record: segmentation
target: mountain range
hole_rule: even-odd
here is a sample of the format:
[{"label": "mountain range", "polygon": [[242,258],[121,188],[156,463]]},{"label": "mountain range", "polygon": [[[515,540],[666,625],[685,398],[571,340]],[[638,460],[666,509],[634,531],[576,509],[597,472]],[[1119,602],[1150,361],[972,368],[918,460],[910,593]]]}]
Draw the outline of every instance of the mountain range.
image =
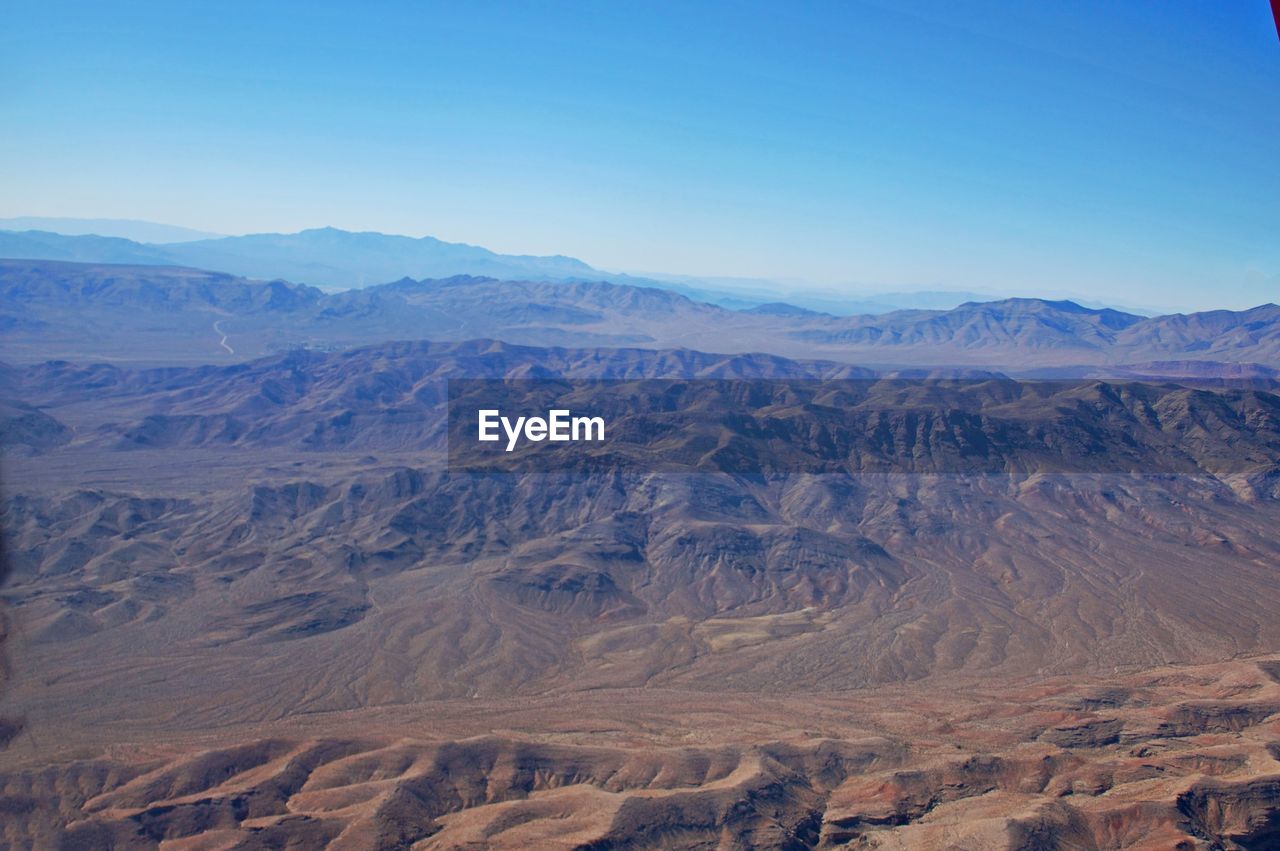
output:
[{"label": "mountain range", "polygon": [[288,234],[255,234],[225,238],[161,224],[115,220],[44,219],[28,218],[0,220],[0,258],[59,260],[94,263],[168,265],[212,269],[258,280],[285,279],[329,290],[356,288],[403,278],[437,278],[463,275],[546,282],[610,282],[660,288],[733,309],[749,308],[777,301],[784,291],[789,302],[804,308],[841,315],[882,313],[904,309],[947,309],[964,302],[985,300],[980,294],[954,291],[896,292],[862,296],[816,291],[794,282],[783,284],[770,280],[604,272],[572,257],[507,255],[465,244],[369,232],[355,233],[329,227]]},{"label": "mountain range", "polygon": [[884,367],[950,365],[1017,372],[1113,367],[1176,361],[1179,372],[1237,370],[1244,364],[1280,368],[1280,306],[1264,305],[1245,311],[1219,311],[1151,317],[1079,306],[1073,302],[1018,299],[963,304],[948,311],[898,311],[876,316],[836,316],[778,303],[736,311],[656,288],[604,282],[553,283],[468,277],[398,281],[334,293],[284,281],[261,282],[227,274],[158,266],[126,266],[35,261],[0,261],[0,326],[6,333],[4,356],[8,360],[95,359],[141,363],[213,363],[247,359],[294,348],[338,349],[390,340],[487,338],[538,346],[615,346],[692,349],[730,353],[761,351],[788,357]]},{"label": "mountain range", "polygon": [[[1,368],[7,491],[2,510],[10,575],[2,595],[16,628],[0,767],[0,841],[17,846],[154,848],[163,845],[421,847],[1117,847],[1264,848],[1274,841],[1280,684],[1277,549],[1280,399],[1271,389],[1189,388],[1163,381],[1083,381],[1027,409],[1008,394],[1023,385],[972,375],[967,402],[930,392],[907,405],[900,384],[846,363],[651,348],[522,346],[496,341],[414,342],[289,353],[222,365],[149,367],[47,361]],[[443,448],[441,411],[451,377],[683,380],[671,406],[680,417],[722,409],[699,398],[728,380],[755,393],[761,379],[783,382],[758,417],[717,416],[720,443],[763,456],[778,453],[768,421],[814,427],[819,445],[880,447],[897,471],[863,474],[600,471],[509,475],[451,470]],[[1009,425],[1050,417],[1082,452],[1149,452],[1149,470],[1040,472],[1028,448],[1002,436]],[[1013,473],[943,474],[906,471],[947,433],[1007,445]],[[271,285],[192,278],[173,288],[176,303],[223,293],[237,309],[270,311]],[[886,394],[881,427],[831,416],[823,397],[850,384]],[[164,294],[133,282],[98,294],[156,306],[147,322],[166,316]],[[1137,323],[1065,309],[1094,334],[1125,333]],[[285,308],[327,296],[281,284]],[[99,283],[64,276],[88,298]],[[1249,443],[1251,472],[1232,463]]]},{"label": "mountain range", "polygon": [[[775,301],[734,309],[632,281],[404,277],[344,291],[175,265],[156,244],[147,263],[0,260],[0,417],[5,483],[0,742],[0,846],[66,848],[753,848],[1262,849],[1280,841],[1280,620],[1280,307],[1150,317],[1063,301],[1024,298],[848,317]],[[530,391],[538,404],[560,394],[608,416],[618,440],[561,465],[484,467],[453,451],[470,424],[465,405]],[[139,245],[97,236],[71,238],[89,254]]]},{"label": "mountain range", "polygon": [[320,228],[293,234],[255,234],[159,244],[145,244],[126,239],[93,235],[70,236],[44,231],[0,232],[0,257],[187,266],[217,270],[258,279],[286,279],[332,288],[351,288],[410,274],[421,277],[467,274],[547,280],[598,279],[603,274],[574,258],[500,255],[479,247],[445,242],[427,236],[419,239],[375,233],[353,233],[332,228]]}]

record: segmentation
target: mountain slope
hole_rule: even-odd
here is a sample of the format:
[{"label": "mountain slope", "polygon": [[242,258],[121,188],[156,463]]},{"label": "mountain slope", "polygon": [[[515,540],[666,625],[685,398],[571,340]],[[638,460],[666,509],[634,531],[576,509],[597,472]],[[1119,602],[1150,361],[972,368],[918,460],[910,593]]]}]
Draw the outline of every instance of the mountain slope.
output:
[{"label": "mountain slope", "polygon": [[460,276],[436,280],[409,279],[333,294],[281,281],[255,282],[223,274],[148,266],[81,266],[40,261],[0,261],[0,324],[6,331],[4,358],[19,361],[65,358],[161,363],[234,361],[295,348],[341,349],[394,339],[461,340],[482,337],[529,345],[680,347],[729,353],[762,351],[793,358],[834,360],[871,366],[947,366],[1025,372],[1063,367],[1123,369],[1125,364],[1183,361],[1210,372],[1243,363],[1280,368],[1280,308],[1270,304],[1249,310],[1148,317],[1031,298],[965,304],[950,311],[901,311],[883,315],[846,317],[775,307],[737,311],[695,301],[667,290],[598,281],[551,283]]},{"label": "mountain slope", "polygon": [[[3,384],[39,414],[37,441],[6,461],[11,487],[3,512],[12,574],[4,593],[26,636],[21,668],[42,671],[15,692],[34,724],[68,724],[90,712],[99,724],[196,728],[228,722],[261,723],[302,713],[358,711],[381,705],[617,688],[789,695],[941,680],[956,676],[1093,675],[1172,662],[1209,663],[1280,646],[1273,606],[1280,595],[1274,485],[1280,447],[1257,444],[1268,470],[1252,485],[1231,469],[1071,475],[1039,473],[1025,459],[1008,475],[902,474],[917,469],[921,442],[886,422],[895,467],[873,475],[657,473],[637,469],[590,474],[470,475],[445,469],[437,417],[445,378],[459,375],[528,376],[531,369],[582,375],[839,375],[840,366],[641,350],[541,350],[494,344],[388,346],[347,353],[292,355],[246,365],[155,371],[54,364],[6,371]],[[1073,408],[1050,396],[1044,411],[1077,420],[1100,439],[1151,447],[1167,429],[1189,449],[1252,416],[1257,435],[1280,433],[1275,398],[1248,413],[1230,406],[1267,394],[1196,393],[1148,384],[1160,427],[1097,428],[1096,405],[1120,414],[1146,405],[1104,385]],[[754,422],[732,415],[719,421],[759,454],[778,451]],[[855,422],[824,427],[835,444],[882,438]],[[982,390],[979,411],[996,421],[1008,400],[993,387]],[[903,425],[923,411],[895,404]],[[134,700],[143,681],[150,699]]]},{"label": "mountain slope", "polygon": [[[1162,846],[1268,847],[1275,837],[1280,565],[1277,494],[1208,470],[1153,474],[744,475],[610,471],[596,474],[474,475],[448,469],[431,422],[451,376],[801,378],[813,394],[867,373],[845,364],[640,348],[543,348],[476,342],[387,344],[338,352],[291,352],[243,364],[148,370],[61,362],[0,368],[6,415],[23,446],[5,457],[6,609],[14,634],[5,712],[27,725],[0,754],[0,843],[153,848],[201,837],[228,846],[276,843],[509,847],[718,845],[1027,847],[1047,835],[1107,848],[1138,838]],[[1049,399],[1042,412],[1077,422],[1109,451],[1156,450],[1166,428],[1187,448],[1280,432],[1274,393],[1086,382],[1087,395]],[[892,404],[883,429],[824,419],[841,406],[787,389],[761,411],[824,424],[831,444],[874,440],[909,470],[923,443],[973,412],[942,394]],[[1013,400],[1000,382],[975,382],[977,413],[995,423]],[[760,454],[777,451],[757,421],[731,414],[720,424]],[[593,290],[584,311],[646,294]],[[706,411],[693,396],[674,397],[677,413]],[[183,292],[210,308],[199,277]],[[1280,448],[1261,446],[1274,473]]]},{"label": "mountain slope", "polygon": [[320,736],[315,723],[236,729],[150,748],[113,748],[99,757],[76,753],[54,766],[15,764],[0,773],[8,804],[0,840],[15,846],[157,847],[215,839],[231,848],[304,842],[310,846],[527,849],[531,847],[930,848],[1270,848],[1276,844],[1277,759],[1267,714],[1280,698],[1277,658],[1207,666],[1167,667],[1095,679],[1057,679],[949,689],[945,702],[917,690],[780,699],[758,696],[617,692],[476,706],[476,701],[431,706],[432,731],[410,712],[365,713],[358,734]]},{"label": "mountain slope", "polygon": [[20,259],[66,261],[100,264],[139,264],[178,265],[163,247],[140,244],[127,239],[94,235],[67,236],[44,231],[13,232],[0,230],[0,257]]}]

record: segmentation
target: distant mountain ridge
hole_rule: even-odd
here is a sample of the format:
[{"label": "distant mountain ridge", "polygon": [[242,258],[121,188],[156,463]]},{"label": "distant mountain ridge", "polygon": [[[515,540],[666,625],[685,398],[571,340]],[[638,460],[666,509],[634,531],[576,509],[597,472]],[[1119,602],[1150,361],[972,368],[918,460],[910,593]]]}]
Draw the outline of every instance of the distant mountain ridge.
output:
[{"label": "distant mountain ridge", "polygon": [[40,231],[69,236],[85,236],[92,235],[127,239],[141,243],[162,244],[219,238],[225,235],[183,227],[134,219],[21,216],[23,217],[0,218],[0,230],[13,231]]},{"label": "distant mountain ridge", "polygon": [[1145,317],[1114,310],[1086,308],[1072,302],[1022,299],[967,303],[949,311],[899,311],[883,315],[840,317],[776,305],[741,312],[699,302],[668,290],[605,282],[548,283],[465,276],[420,280],[409,279],[331,294],[287,281],[254,282],[228,274],[170,267],[79,264],[41,261],[0,261],[0,328],[6,332],[2,359],[23,363],[54,358],[127,361],[163,364],[244,360],[294,348],[344,349],[392,340],[458,341],[485,337],[522,345],[681,348],[732,354],[751,352],[879,367],[963,367],[1025,373],[1065,367],[1121,367],[1127,364],[1177,362],[1181,372],[1211,369],[1187,363],[1280,365],[1280,306],[1264,305],[1248,310]]},{"label": "distant mountain ridge", "polygon": [[[504,255],[479,246],[446,242],[429,236],[419,238],[370,232],[351,232],[328,226],[290,234],[270,233],[205,238],[199,232],[152,223],[117,220],[44,219],[30,218],[0,220],[0,258],[147,265],[183,266],[215,270],[260,280],[285,279],[330,290],[358,288],[403,278],[445,278],[461,275],[548,282],[607,282],[665,289],[701,301],[737,310],[786,303],[808,310],[838,315],[882,314],[905,309],[952,309],[965,301],[985,301],[985,297],[973,292],[920,291],[865,295],[810,291],[768,280],[606,272],[571,256]],[[155,239],[137,239],[139,233],[155,234]]]},{"label": "distant mountain ridge", "polygon": [[70,236],[44,231],[0,232],[0,255],[11,258],[185,266],[212,269],[254,279],[283,279],[332,288],[353,288],[410,275],[420,279],[465,274],[545,280],[599,279],[604,275],[583,262],[570,257],[503,255],[479,247],[442,241],[431,237],[414,238],[373,233],[354,233],[331,228],[319,228],[292,234],[256,234],[153,245],[117,238],[92,235]]}]

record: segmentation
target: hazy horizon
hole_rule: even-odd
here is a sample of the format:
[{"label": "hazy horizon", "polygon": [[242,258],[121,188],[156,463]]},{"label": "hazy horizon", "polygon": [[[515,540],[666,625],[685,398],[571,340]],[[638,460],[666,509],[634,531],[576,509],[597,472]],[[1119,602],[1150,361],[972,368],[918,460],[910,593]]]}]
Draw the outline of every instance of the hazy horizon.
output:
[{"label": "hazy horizon", "polygon": [[373,9],[230,6],[208,14],[145,2],[122,12],[84,4],[18,4],[4,33],[7,133],[0,146],[11,176],[0,216],[98,216],[162,222],[217,233],[293,232],[314,227],[432,236],[508,254],[566,254],[608,271],[652,270],[697,277],[791,280],[850,294],[927,290],[1050,294],[1179,310],[1263,304],[1280,292],[1280,249],[1272,229],[1280,214],[1280,168],[1270,150],[1280,131],[1280,53],[1267,4],[1161,4],[1158,15],[1102,3],[1003,10],[982,2],[946,6],[862,2],[797,16],[749,6],[728,14],[704,5],[671,17],[632,9],[383,6]]},{"label": "hazy horizon", "polygon": [[[1116,309],[1144,315],[1158,315],[1197,311],[1175,305],[1141,304],[1119,298],[1101,299],[1077,292],[1026,288],[1001,291],[949,287],[944,285],[893,288],[860,282],[826,283],[794,278],[777,279],[710,275],[689,275],[672,270],[596,269],[604,275],[636,278],[639,284],[680,285],[705,288],[705,292],[739,296],[750,303],[790,300],[819,310],[878,305],[883,309],[870,311],[913,309],[894,304],[893,297],[956,296],[955,303],[1025,298],[1053,301],[1069,300],[1086,307]],[[247,236],[293,236],[308,231],[338,230],[342,233],[435,241],[433,234],[403,234],[364,230],[350,231],[327,225],[290,232],[275,230],[256,233],[208,233],[172,223],[110,218],[17,216],[0,218],[0,231],[44,231],[68,236],[85,235],[121,238],[162,248],[177,242],[226,239]],[[1271,302],[1230,306],[1219,304],[1207,309],[1247,309]],[[165,238],[143,239],[135,231],[158,233]],[[489,249],[477,241],[446,244]],[[320,284],[322,289],[339,290],[350,287]],[[951,309],[915,305],[914,309]],[[562,256],[578,260],[570,255],[558,253],[539,256]],[[391,281],[369,280],[369,285]]]}]

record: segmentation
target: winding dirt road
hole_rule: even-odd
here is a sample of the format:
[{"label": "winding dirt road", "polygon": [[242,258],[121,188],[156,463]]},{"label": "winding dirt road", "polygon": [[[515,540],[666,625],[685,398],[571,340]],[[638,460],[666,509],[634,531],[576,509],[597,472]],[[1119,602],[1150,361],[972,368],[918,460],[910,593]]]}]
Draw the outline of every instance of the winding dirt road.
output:
[{"label": "winding dirt road", "polygon": [[223,320],[217,320],[213,322],[213,328],[221,337],[219,344],[230,354],[234,354],[234,349],[227,343],[228,335],[221,329],[220,325]]}]

